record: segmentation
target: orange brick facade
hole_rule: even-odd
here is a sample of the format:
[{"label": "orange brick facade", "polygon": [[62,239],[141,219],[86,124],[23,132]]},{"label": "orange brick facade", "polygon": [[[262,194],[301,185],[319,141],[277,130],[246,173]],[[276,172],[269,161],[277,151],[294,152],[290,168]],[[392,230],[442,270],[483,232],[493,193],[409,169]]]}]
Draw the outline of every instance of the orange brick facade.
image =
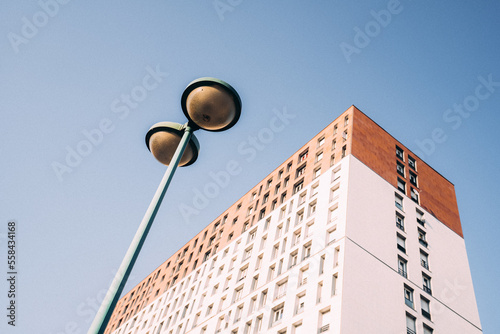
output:
[{"label": "orange brick facade", "polygon": [[[412,186],[419,193],[419,205],[463,238],[456,197],[453,184],[438,173],[359,110],[352,106],[353,113],[354,131],[352,135],[352,154],[358,159],[387,181],[397,188],[398,178],[402,179],[406,184],[406,196],[411,197],[410,190]],[[397,172],[397,160],[406,168],[403,176]],[[417,176],[417,182],[414,186],[409,179],[410,172]],[[396,146],[403,150],[403,159],[396,157]],[[409,165],[409,158],[415,159],[415,169]]]},{"label": "orange brick facade", "polygon": [[[229,208],[141,282],[119,300],[105,332],[110,333],[141,310],[187,275],[205,261],[214,255],[290,197],[300,188],[306,186],[322,173],[348,154],[352,154],[397,188],[397,180],[395,146],[398,145],[407,154],[411,152],[355,107],[352,106],[342,114]],[[418,185],[421,206],[461,236],[461,228],[453,185],[413,154],[417,161]]]}]

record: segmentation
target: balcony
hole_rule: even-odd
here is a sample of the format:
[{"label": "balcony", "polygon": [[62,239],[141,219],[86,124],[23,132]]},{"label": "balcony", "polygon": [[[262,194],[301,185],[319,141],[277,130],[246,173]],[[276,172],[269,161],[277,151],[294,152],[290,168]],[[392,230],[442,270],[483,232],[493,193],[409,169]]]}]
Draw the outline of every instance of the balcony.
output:
[{"label": "balcony", "polygon": [[328,331],[329,329],[329,324],[326,324],[319,328],[318,333],[323,333]]},{"label": "balcony", "polygon": [[406,299],[405,297],[405,304],[411,308],[413,309],[414,305],[413,306],[413,301],[409,299]]},{"label": "balcony", "polygon": [[428,246],[427,240],[426,242],[425,239],[419,238],[419,243],[423,246],[427,248]]}]

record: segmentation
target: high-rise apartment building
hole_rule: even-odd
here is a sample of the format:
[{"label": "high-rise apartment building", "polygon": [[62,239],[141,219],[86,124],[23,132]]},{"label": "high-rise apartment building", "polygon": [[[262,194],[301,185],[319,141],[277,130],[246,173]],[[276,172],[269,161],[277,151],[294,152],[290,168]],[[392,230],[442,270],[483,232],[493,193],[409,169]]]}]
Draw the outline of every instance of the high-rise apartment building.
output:
[{"label": "high-rise apartment building", "polygon": [[106,334],[257,333],[333,333],[433,334],[446,333],[474,334],[482,333],[453,185],[359,110],[352,106],[218,217],[119,301],[106,330]]}]

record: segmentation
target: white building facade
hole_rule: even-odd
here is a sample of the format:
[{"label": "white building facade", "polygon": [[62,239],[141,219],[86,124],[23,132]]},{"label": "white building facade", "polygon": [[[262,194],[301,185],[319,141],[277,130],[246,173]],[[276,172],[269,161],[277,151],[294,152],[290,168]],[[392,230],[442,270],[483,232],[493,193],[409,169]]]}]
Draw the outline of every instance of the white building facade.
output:
[{"label": "white building facade", "polygon": [[[477,334],[482,333],[463,237],[420,205],[420,199],[403,186],[392,184],[351,153],[338,159],[332,159],[329,168],[311,170],[311,182],[295,183],[290,194],[279,204],[275,201],[269,211],[251,224],[228,220],[213,226],[214,242],[223,237],[228,240],[225,246],[210,253],[201,264],[156,295],[153,300],[112,329],[112,334],[128,334],[241,333],[245,334],[278,333],[308,334],[314,333],[349,334],[366,333],[401,334]],[[224,224],[243,229],[237,236],[223,234]],[[255,194],[251,192],[247,215],[253,214]],[[325,140],[321,136],[311,141],[321,146]],[[124,297],[121,306],[134,297],[134,293]],[[299,166],[296,171],[296,178],[304,173]],[[116,317],[128,313],[126,306]],[[269,188],[279,198],[278,189]],[[397,169],[401,175],[411,173]],[[154,278],[159,280],[159,270]]]}]

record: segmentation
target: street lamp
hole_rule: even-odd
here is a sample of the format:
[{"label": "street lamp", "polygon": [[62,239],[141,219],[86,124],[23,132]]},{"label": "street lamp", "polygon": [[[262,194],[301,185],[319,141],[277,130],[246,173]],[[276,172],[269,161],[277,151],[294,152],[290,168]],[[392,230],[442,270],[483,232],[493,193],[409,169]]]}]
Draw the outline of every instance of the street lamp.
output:
[{"label": "street lamp", "polygon": [[189,121],[184,125],[170,122],[161,122],[153,125],[146,135],[146,145],[156,159],[163,164],[168,166],[167,170],[135,235],[129,248],[99,309],[87,334],[103,334],[109,320],[153,222],[168,187],[178,166],[188,166],[196,161],[199,151],[199,143],[192,131],[202,129],[209,131],[224,131],[235,125],[241,115],[241,101],[237,92],[227,83],[219,79],[204,77],[191,82],[184,91],[181,100],[182,109]]}]

